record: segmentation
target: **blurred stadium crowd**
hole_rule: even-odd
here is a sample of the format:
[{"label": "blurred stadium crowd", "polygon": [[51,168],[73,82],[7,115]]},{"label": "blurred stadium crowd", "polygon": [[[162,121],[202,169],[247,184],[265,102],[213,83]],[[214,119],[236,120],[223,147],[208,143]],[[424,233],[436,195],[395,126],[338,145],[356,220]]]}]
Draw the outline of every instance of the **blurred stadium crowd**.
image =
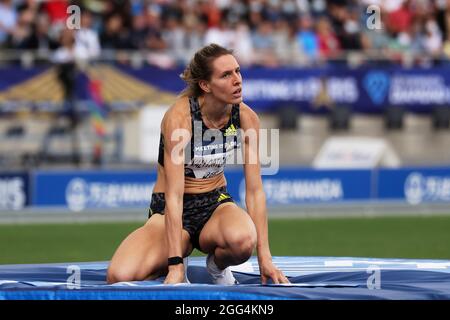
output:
[{"label": "blurred stadium crowd", "polygon": [[[259,111],[264,128],[282,128],[280,140],[280,163],[285,164],[311,164],[326,139],[340,129],[341,135],[379,137],[391,143],[404,164],[448,164],[450,110],[447,102],[448,82],[446,69],[439,67],[450,63],[450,0],[122,0],[0,0],[0,63],[4,81],[0,95],[0,167],[9,168],[17,165],[32,166],[67,153],[67,159],[79,159],[78,152],[86,159],[101,152],[117,163],[133,162],[141,156],[140,140],[144,135],[138,115],[144,104],[165,105],[173,96],[162,94],[161,88],[174,95],[177,90],[174,86],[160,87],[147,80],[145,74],[129,76],[131,70],[150,65],[160,67],[164,75],[185,66],[196,50],[206,44],[214,42],[233,49],[241,65],[254,72],[265,81],[252,83],[254,92],[267,82],[275,94],[294,93],[285,99],[252,96],[255,102],[277,105],[270,113]],[[313,78],[323,71],[333,71],[334,81]],[[289,76],[296,77],[289,88],[273,85]],[[371,64],[367,72],[352,73],[360,64]],[[31,68],[41,63],[55,67],[44,71]],[[315,113],[318,102],[326,106],[323,113]],[[106,112],[115,102],[121,112]],[[308,68],[312,75],[290,73]],[[426,109],[423,115],[415,112],[411,106]],[[123,68],[107,68],[115,63],[126,64]],[[334,104],[330,96],[347,100]],[[257,73],[266,68],[271,70],[264,76]],[[93,144],[98,140],[105,145],[98,148]],[[90,61],[102,62],[90,68]],[[285,105],[290,99],[299,104]],[[395,105],[393,98],[404,99]],[[398,75],[390,74],[392,65]],[[99,108],[106,108],[97,118]],[[347,68],[333,68],[336,64]]]},{"label": "blurred stadium crowd", "polygon": [[[8,51],[15,58],[14,49],[36,51],[39,59],[60,62],[72,56],[79,59],[113,59],[125,63],[130,62],[128,51],[143,53],[143,62],[164,67],[183,66],[196,50],[204,44],[214,42],[233,49],[243,66],[254,65],[274,67],[282,65],[301,66],[317,65],[325,61],[342,60],[368,61],[379,60],[418,64],[441,61],[450,59],[450,0],[249,0],[245,1],[229,0],[113,0],[109,1],[91,0],[0,0],[0,40],[3,62],[8,61]],[[68,30],[66,24],[70,4],[81,7],[81,30]],[[373,4],[380,9],[380,28],[373,30],[368,27],[368,19],[373,12],[368,13],[367,8]]]}]

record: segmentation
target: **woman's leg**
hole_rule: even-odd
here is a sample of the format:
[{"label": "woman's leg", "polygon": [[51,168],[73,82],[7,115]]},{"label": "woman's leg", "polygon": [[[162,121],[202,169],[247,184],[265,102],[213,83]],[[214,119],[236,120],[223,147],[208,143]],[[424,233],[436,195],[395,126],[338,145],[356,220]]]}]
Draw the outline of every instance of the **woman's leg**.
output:
[{"label": "woman's leg", "polygon": [[[122,242],[112,257],[107,273],[107,282],[112,283],[124,281],[143,280],[150,278],[153,279],[167,273],[167,251],[168,253],[165,229],[164,215],[158,214],[153,214],[146,224],[133,232]],[[192,251],[189,234],[183,228],[182,233],[182,247],[184,256],[188,256]]]},{"label": "woman's leg", "polygon": [[216,209],[211,217],[205,225],[200,234],[199,241],[200,247],[203,252],[213,254],[215,258],[214,261],[219,269],[224,269],[229,266],[233,265],[237,265],[247,261],[252,254],[256,245],[257,235],[255,226],[248,213],[239,207],[235,203],[229,202],[221,205]]}]

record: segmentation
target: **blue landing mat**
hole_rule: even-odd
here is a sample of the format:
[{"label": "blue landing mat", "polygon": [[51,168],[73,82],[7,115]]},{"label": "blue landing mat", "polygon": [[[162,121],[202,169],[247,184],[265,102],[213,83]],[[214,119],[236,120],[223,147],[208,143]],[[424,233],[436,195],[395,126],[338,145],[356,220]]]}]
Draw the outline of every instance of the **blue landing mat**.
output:
[{"label": "blue landing mat", "polygon": [[377,299],[412,300],[450,299],[450,260],[427,260],[330,257],[274,257],[274,262],[291,281],[292,285],[261,285],[257,261],[254,256],[244,264],[233,268],[233,272],[240,284],[235,286],[223,286],[213,285],[205,267],[205,257],[189,258],[188,277],[192,284],[163,285],[163,277],[153,281],[145,281],[123,282],[108,286],[105,281],[108,262],[94,262],[42,264],[0,265],[0,299],[17,300],[27,299],[32,300],[127,300],[160,299],[169,300],[173,299],[180,300],[231,300],[301,299],[362,299],[366,300]]}]

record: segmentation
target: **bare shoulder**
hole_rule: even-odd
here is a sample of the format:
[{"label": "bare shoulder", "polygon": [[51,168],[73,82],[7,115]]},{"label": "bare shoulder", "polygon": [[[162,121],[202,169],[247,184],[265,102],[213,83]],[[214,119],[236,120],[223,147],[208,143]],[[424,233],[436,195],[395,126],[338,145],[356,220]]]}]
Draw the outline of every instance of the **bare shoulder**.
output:
[{"label": "bare shoulder", "polygon": [[260,122],[259,117],[255,111],[250,108],[247,104],[241,102],[240,107],[240,113],[241,127],[245,129],[246,128],[259,128]]},{"label": "bare shoulder", "polygon": [[161,124],[161,128],[163,132],[172,131],[179,128],[183,128],[190,129],[190,116],[189,101],[187,97],[182,97],[177,99],[173,105],[169,107],[164,116]]}]

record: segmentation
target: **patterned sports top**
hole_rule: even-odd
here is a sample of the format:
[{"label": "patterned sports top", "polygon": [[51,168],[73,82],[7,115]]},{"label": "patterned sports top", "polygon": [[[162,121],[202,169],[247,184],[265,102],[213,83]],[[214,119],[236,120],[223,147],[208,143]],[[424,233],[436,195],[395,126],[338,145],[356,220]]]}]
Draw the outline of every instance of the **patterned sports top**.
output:
[{"label": "patterned sports top", "polygon": [[[226,163],[236,163],[237,152],[241,147],[240,119],[239,108],[239,104],[232,105],[232,109],[230,118],[227,124],[221,129],[211,129],[207,127],[203,121],[199,104],[197,98],[191,97],[189,100],[191,114],[192,132],[193,132],[190,143],[185,146],[185,160],[184,171],[186,177],[199,178],[209,178],[222,174]],[[160,137],[158,163],[164,167],[164,141],[162,132]]]}]

